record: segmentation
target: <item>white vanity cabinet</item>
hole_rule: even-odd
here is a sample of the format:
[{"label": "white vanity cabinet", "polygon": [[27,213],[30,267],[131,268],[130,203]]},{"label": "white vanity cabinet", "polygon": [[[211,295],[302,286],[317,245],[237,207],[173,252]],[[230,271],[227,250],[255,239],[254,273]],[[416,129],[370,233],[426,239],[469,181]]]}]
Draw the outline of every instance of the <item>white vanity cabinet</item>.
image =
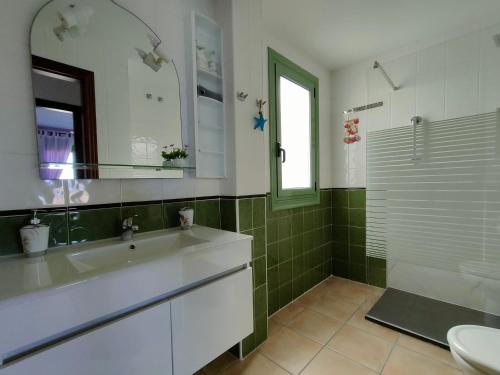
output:
[{"label": "white vanity cabinet", "polygon": [[140,374],[157,375],[172,375],[170,312],[170,302],[165,302],[138,312],[121,319],[95,329],[65,342],[60,343],[13,363],[0,370],[0,375],[31,375],[36,374],[59,375],[112,375],[116,374],[125,375],[136,375]]},{"label": "white vanity cabinet", "polygon": [[253,332],[252,268],[248,268],[175,298],[171,301],[172,315],[172,334],[174,375],[188,375],[194,373],[245,337]]}]

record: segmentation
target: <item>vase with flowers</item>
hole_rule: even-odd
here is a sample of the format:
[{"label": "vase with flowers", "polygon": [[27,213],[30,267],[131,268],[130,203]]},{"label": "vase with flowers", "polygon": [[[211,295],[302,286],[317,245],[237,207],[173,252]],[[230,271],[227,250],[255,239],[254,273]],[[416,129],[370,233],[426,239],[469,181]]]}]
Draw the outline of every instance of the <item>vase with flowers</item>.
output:
[{"label": "vase with flowers", "polygon": [[168,167],[172,167],[179,168],[188,167],[188,159],[187,159],[189,155],[187,151],[188,145],[183,145],[185,146],[178,147],[173,144],[163,147],[162,156],[164,160],[163,166]]}]

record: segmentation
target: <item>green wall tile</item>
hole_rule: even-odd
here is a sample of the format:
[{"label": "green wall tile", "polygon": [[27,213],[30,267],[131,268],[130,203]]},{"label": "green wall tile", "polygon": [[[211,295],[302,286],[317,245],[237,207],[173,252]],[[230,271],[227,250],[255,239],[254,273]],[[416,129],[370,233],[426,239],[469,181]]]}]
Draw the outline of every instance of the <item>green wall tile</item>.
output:
[{"label": "green wall tile", "polygon": [[267,338],[267,314],[262,315],[255,318],[255,346],[257,347],[264,342]]},{"label": "green wall tile", "polygon": [[281,263],[290,260],[292,257],[293,252],[291,239],[286,239],[284,240],[279,242],[278,244],[279,258],[279,262]]},{"label": "green wall tile", "polygon": [[45,214],[40,214],[39,217],[41,219],[41,223],[50,226],[49,235],[49,248],[63,246],[68,244],[68,219],[67,212],[53,212]]},{"label": "green wall tile", "polygon": [[254,288],[257,288],[262,285],[266,283],[266,256],[253,260],[254,282]]},{"label": "green wall tile", "polygon": [[243,357],[245,357],[249,354],[256,348],[255,339],[255,334],[253,333],[243,339],[242,344],[242,353]]},{"label": "green wall tile", "polygon": [[266,233],[267,239],[267,244],[274,243],[278,241],[278,219],[269,219],[268,218],[266,227],[267,229]]},{"label": "green wall tile", "polygon": [[237,231],[236,222],[236,199],[221,199],[220,201],[221,229],[229,231],[235,232]]},{"label": "green wall tile", "polygon": [[267,263],[269,268],[278,265],[279,261],[279,252],[278,243],[274,243],[272,244],[268,244],[267,247]]},{"label": "green wall tile", "polygon": [[244,231],[253,228],[252,223],[253,218],[252,217],[252,199],[250,198],[248,199],[241,199],[238,201],[239,207],[239,227],[240,231]]},{"label": "green wall tile", "polygon": [[278,221],[278,240],[282,240],[290,237],[291,235],[291,218],[292,217],[289,216],[281,218]]},{"label": "green wall tile", "polygon": [[254,290],[254,316],[260,316],[263,314],[267,316],[267,285],[262,285]]},{"label": "green wall tile", "polygon": [[364,246],[350,245],[349,250],[349,260],[351,263],[362,264],[366,264],[366,249]]},{"label": "green wall tile", "polygon": [[272,315],[273,314],[277,311],[278,311],[280,307],[279,300],[279,288],[277,289],[268,291],[268,316]]},{"label": "green wall tile", "polygon": [[349,227],[347,226],[333,226],[333,239],[335,242],[344,243],[349,243]]},{"label": "green wall tile", "polygon": [[348,192],[349,200],[349,208],[358,208],[365,209],[366,207],[366,190],[364,189],[354,189],[356,190],[351,190]]},{"label": "green wall tile", "polygon": [[20,228],[28,224],[30,219],[30,215],[20,215],[16,216],[8,216],[0,217],[0,256],[10,255],[17,254],[22,252],[22,245],[20,236],[19,232]]},{"label": "green wall tile", "polygon": [[279,288],[279,270],[278,266],[274,266],[274,267],[268,269],[267,272],[267,282],[268,290],[271,291],[275,289]]},{"label": "green wall tile", "polygon": [[281,308],[292,302],[293,298],[292,284],[291,282],[280,287],[279,290],[279,307]]},{"label": "green wall tile", "polygon": [[366,246],[366,228],[349,227],[349,241],[350,245]]},{"label": "green wall tile", "polygon": [[[164,216],[165,224],[167,228],[171,228],[180,226],[179,216],[178,211],[185,207],[195,209],[195,201],[180,201],[182,202],[177,202],[165,203],[163,206],[164,212]],[[195,211],[195,222],[197,216]]]},{"label": "green wall tile", "polygon": [[213,228],[220,229],[220,216],[219,199],[211,199],[207,200],[195,201],[195,217],[194,219],[195,223],[201,225]]},{"label": "green wall tile", "polygon": [[253,244],[253,258],[257,258],[266,255],[266,240],[265,227],[261,227],[253,230],[253,237],[254,235]]},{"label": "green wall tile", "polygon": [[292,274],[293,264],[292,260],[289,260],[289,261],[282,263],[279,264],[279,279],[280,287],[285,284],[290,283],[292,280]]},{"label": "green wall tile", "polygon": [[301,234],[303,231],[303,217],[304,217],[303,213],[293,214],[291,221],[292,223],[292,228],[291,228],[293,236],[294,235]]},{"label": "green wall tile", "polygon": [[344,208],[340,207],[342,208],[335,208],[333,211],[333,222],[335,226],[345,226],[349,225],[349,210],[348,208]]},{"label": "green wall tile", "polygon": [[69,235],[70,243],[73,244],[104,239],[114,237],[120,236],[122,231],[121,212],[121,208],[104,208],[102,209],[94,209],[75,211],[69,213]]},{"label": "green wall tile", "polygon": [[163,218],[163,209],[162,204],[154,204],[152,205],[132,206],[122,207],[122,218],[132,217],[135,215],[139,215],[136,217],[134,217],[134,223],[139,226],[139,232],[143,232],[159,230],[163,229],[165,226]]},{"label": "green wall tile", "polygon": [[351,263],[349,265],[349,278],[352,280],[364,283],[366,282],[366,266],[361,264]]},{"label": "green wall tile", "polygon": [[344,189],[334,189],[332,195],[332,199],[333,207],[338,208],[342,207],[346,208],[350,206],[349,205],[348,191]]},{"label": "green wall tile", "polygon": [[253,198],[252,202],[253,206],[253,214],[252,212],[253,218],[253,228],[257,228],[265,226],[265,217],[266,211],[265,206],[266,202],[264,197],[260,198]]},{"label": "green wall tile", "polygon": [[302,254],[303,252],[304,247],[303,244],[303,236],[301,233],[300,235],[293,236],[291,240],[292,246],[292,256],[295,257],[296,257]]},{"label": "green wall tile", "polygon": [[362,209],[349,209],[349,224],[350,226],[361,227],[366,227],[366,210]]},{"label": "green wall tile", "polygon": [[332,205],[332,191],[330,190],[322,190],[320,193],[320,203],[321,207],[326,208],[330,208]]},{"label": "green wall tile", "polygon": [[335,257],[334,262],[333,271],[334,269],[333,275],[345,278],[349,278],[349,261],[344,261],[336,258]]}]

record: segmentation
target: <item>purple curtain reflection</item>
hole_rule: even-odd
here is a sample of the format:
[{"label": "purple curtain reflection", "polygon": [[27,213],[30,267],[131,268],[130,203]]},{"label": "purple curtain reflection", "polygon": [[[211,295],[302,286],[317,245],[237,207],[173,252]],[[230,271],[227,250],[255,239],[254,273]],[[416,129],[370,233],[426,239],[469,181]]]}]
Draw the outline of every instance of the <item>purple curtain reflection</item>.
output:
[{"label": "purple curtain reflection", "polygon": [[[44,163],[65,163],[73,149],[74,143],[74,139],[72,131],[56,130],[44,129],[38,128],[38,145],[40,161]],[[45,180],[52,180],[60,178],[62,171],[61,169],[41,169],[41,178]]]}]

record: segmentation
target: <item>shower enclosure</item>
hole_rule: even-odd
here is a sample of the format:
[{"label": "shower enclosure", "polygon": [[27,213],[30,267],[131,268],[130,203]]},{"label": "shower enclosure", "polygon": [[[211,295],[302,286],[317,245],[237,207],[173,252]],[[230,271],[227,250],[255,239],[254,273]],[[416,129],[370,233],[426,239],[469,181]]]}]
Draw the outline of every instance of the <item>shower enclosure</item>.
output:
[{"label": "shower enclosure", "polygon": [[[397,291],[410,292],[401,294],[408,315],[434,300],[448,303],[437,305],[436,317],[441,309],[461,309],[485,325],[500,325],[500,295],[500,112],[427,123],[423,121],[405,127],[369,132],[367,139],[368,182],[367,187],[367,256],[387,259],[387,286],[397,304]],[[394,307],[379,306],[379,312],[386,311],[389,315],[406,314],[402,312],[394,312]],[[433,299],[417,299],[411,302],[411,295]]]}]

